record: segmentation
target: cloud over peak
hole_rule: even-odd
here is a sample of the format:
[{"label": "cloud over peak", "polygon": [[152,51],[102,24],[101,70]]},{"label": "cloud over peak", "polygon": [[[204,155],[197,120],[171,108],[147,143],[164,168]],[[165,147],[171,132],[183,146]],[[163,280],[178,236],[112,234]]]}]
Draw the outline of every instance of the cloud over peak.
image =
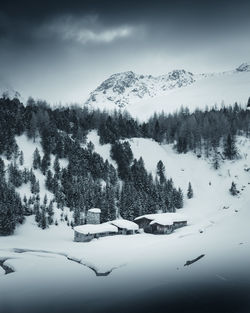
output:
[{"label": "cloud over peak", "polygon": [[121,39],[132,36],[135,30],[134,26],[125,25],[105,26],[100,23],[97,15],[80,18],[76,18],[71,16],[65,16],[55,20],[45,26],[46,29],[43,28],[42,32],[48,32],[51,36],[56,35],[62,40],[67,41],[71,41],[76,42],[81,44],[94,43],[109,43],[119,39]]}]

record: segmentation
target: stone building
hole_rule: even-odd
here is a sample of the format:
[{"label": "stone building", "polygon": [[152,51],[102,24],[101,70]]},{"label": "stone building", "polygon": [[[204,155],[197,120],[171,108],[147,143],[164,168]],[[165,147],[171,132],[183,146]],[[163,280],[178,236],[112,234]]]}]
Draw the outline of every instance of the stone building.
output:
[{"label": "stone building", "polygon": [[100,218],[101,210],[98,208],[91,208],[93,209],[89,209],[87,212],[86,220],[86,224],[100,224]]}]

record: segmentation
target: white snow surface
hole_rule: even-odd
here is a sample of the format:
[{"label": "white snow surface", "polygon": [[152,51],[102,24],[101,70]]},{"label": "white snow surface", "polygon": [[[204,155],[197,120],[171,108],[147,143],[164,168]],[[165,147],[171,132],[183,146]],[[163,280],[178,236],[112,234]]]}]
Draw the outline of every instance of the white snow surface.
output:
[{"label": "white snow surface", "polygon": [[[6,259],[6,264],[14,269],[14,273],[4,275],[2,270],[0,275],[0,306],[6,312],[32,312],[32,303],[29,299],[35,299],[36,307],[43,303],[61,304],[62,299],[80,298],[83,304],[96,303],[103,303],[102,301],[111,301],[120,296],[126,296],[164,286],[182,285],[184,282],[209,281],[215,284],[222,281],[226,284],[231,284],[238,280],[240,274],[244,273],[244,279],[250,279],[249,265],[250,261],[250,212],[249,208],[250,198],[250,173],[243,169],[250,168],[250,138],[238,137],[237,144],[241,157],[237,160],[231,161],[227,160],[222,163],[220,169],[216,171],[206,159],[198,159],[194,153],[176,154],[170,145],[160,145],[153,140],[138,138],[130,140],[132,150],[135,158],[143,157],[146,169],[155,175],[157,162],[161,159],[165,166],[167,178],[172,177],[175,185],[181,187],[185,194],[190,181],[194,191],[194,199],[184,199],[184,208],[177,212],[188,217],[188,226],[178,229],[170,235],[137,234],[128,236],[119,235],[97,239],[87,243],[73,243],[74,231],[63,222],[44,230],[38,228],[33,216],[27,217],[25,223],[16,228],[14,235],[0,237],[0,259]],[[113,270],[109,276],[98,278],[88,265],[100,272]],[[233,180],[240,192],[235,198],[228,192]],[[205,253],[203,258],[190,266],[183,266],[187,260],[191,260]],[[33,145],[30,153],[34,151]]]}]

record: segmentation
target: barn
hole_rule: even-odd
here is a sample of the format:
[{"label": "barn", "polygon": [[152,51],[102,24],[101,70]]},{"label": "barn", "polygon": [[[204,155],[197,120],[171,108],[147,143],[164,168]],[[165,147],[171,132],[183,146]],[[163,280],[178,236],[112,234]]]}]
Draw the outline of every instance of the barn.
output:
[{"label": "barn", "polygon": [[114,235],[118,233],[118,229],[116,226],[112,225],[109,223],[104,223],[100,224],[87,224],[74,227],[74,241],[77,242],[88,242],[95,238],[103,237],[106,236],[110,236]]},{"label": "barn", "polygon": [[118,234],[122,234],[127,235],[134,234],[139,231],[139,226],[135,223],[131,221],[123,219],[118,219],[109,222],[110,224],[116,226],[118,229]]}]

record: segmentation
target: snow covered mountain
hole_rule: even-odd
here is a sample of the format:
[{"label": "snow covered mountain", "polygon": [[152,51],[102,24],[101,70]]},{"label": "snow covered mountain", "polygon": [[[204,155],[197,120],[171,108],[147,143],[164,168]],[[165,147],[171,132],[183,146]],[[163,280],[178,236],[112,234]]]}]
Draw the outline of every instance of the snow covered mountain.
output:
[{"label": "snow covered mountain", "polygon": [[166,74],[155,77],[151,75],[138,75],[131,71],[121,73],[113,74],[91,93],[85,104],[91,107],[110,110],[115,109],[125,109],[133,115],[143,119],[147,118],[155,112],[165,111],[166,112],[173,112],[182,105],[187,106],[191,109],[198,107],[203,108],[207,105],[210,106],[224,102],[228,104],[236,102],[245,103],[250,95],[249,87],[250,85],[250,65],[245,62],[234,70],[220,73],[193,74],[184,70],[175,70]]},{"label": "snow covered mountain", "polygon": [[103,102],[108,101],[113,102],[117,106],[121,108],[125,107],[132,102],[137,101],[141,99],[145,99],[149,97],[154,97],[158,95],[162,92],[176,88],[180,88],[192,84],[195,80],[193,74],[184,70],[175,70],[165,75],[155,77],[151,75],[138,75],[131,71],[121,73],[113,74],[99,86],[96,90],[92,92],[89,98],[86,103],[91,104],[94,102]]}]

